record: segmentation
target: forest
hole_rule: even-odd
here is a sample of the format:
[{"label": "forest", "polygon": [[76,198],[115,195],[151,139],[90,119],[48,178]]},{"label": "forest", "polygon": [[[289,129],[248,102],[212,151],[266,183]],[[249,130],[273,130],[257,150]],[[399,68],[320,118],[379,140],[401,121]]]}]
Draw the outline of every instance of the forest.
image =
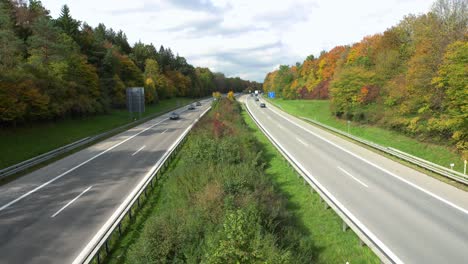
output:
[{"label": "forest", "polygon": [[407,15],[396,25],[379,34],[364,37],[360,42],[351,45],[337,46],[328,51],[322,51],[319,57],[310,55],[302,62],[291,66],[281,65],[279,69],[267,74],[263,86],[264,91],[275,91],[277,97],[288,99],[329,99],[332,113],[338,118],[357,121],[366,124],[371,124],[399,131],[409,135],[434,142],[450,142],[464,157],[468,157],[468,2],[464,0],[437,0],[429,12],[419,15]]},{"label": "forest", "polygon": [[176,54],[169,48],[162,46],[158,49],[153,45],[140,42],[131,45],[123,31],[115,31],[101,23],[96,28],[72,17],[70,9],[64,5],[58,18],[54,19],[39,0],[0,0],[0,126],[5,127],[34,122],[92,115],[107,112],[111,109],[125,107],[125,88],[137,86],[144,87],[146,103],[153,104],[162,99],[174,97],[198,97],[210,95],[214,90],[224,93],[230,90],[241,91],[250,88],[260,88],[261,84],[243,80],[238,77],[230,78],[221,73],[212,72],[207,68],[195,67],[189,64],[185,58]]}]

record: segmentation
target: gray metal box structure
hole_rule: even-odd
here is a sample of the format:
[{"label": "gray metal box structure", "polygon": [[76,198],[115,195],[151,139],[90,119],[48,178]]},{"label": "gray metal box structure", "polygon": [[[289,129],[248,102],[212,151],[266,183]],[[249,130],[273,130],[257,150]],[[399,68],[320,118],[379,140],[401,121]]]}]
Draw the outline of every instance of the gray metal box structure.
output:
[{"label": "gray metal box structure", "polygon": [[145,110],[145,100],[144,87],[131,87],[126,89],[127,101],[127,107],[129,112],[132,113],[143,113]]}]

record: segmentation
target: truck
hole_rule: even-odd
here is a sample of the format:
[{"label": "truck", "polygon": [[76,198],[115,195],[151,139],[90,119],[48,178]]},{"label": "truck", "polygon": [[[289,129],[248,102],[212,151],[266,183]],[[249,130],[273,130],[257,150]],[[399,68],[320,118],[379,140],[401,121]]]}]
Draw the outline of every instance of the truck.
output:
[{"label": "truck", "polygon": [[256,90],[254,92],[256,97],[257,95],[258,97],[259,92],[260,91]]}]

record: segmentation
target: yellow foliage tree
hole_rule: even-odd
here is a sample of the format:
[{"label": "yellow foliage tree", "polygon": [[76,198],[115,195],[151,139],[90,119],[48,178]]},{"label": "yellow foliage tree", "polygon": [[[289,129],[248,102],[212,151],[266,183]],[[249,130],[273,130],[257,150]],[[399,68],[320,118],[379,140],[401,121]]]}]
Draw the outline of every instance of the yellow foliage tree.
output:
[{"label": "yellow foliage tree", "polygon": [[235,99],[235,96],[233,91],[229,91],[227,95],[227,98],[232,101],[236,100]]}]

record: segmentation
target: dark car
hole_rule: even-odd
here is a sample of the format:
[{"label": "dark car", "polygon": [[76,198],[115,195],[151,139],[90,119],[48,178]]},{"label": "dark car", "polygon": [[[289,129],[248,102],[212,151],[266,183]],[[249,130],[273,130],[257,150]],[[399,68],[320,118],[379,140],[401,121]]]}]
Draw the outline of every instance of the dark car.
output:
[{"label": "dark car", "polygon": [[255,101],[259,101],[259,98],[255,98]]},{"label": "dark car", "polygon": [[173,112],[171,113],[169,118],[172,120],[176,120],[180,118],[179,114],[175,112]]},{"label": "dark car", "polygon": [[194,110],[195,108],[196,107],[192,104],[191,104],[188,106],[188,110]]},{"label": "dark car", "polygon": [[197,101],[196,104],[196,106],[201,106],[202,105],[201,102]]},{"label": "dark car", "polygon": [[266,108],[266,107],[265,103],[260,103],[260,107],[262,108]]}]

